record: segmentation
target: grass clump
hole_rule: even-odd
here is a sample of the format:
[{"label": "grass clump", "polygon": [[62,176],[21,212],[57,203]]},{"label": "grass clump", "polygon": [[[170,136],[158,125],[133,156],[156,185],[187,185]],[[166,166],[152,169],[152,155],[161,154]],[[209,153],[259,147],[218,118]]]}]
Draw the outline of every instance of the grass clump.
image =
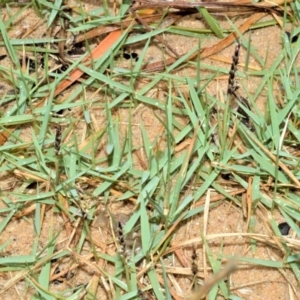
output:
[{"label": "grass clump", "polygon": [[[250,29],[261,30],[278,23],[286,27],[298,24],[297,4],[285,5],[277,18],[260,21],[266,14],[257,11],[238,27],[232,20],[225,21],[214,15],[215,7],[199,8],[207,26],[204,30],[173,24],[181,17],[167,10],[155,13],[151,8],[140,10],[125,3],[114,10],[109,3],[89,9],[82,3],[73,7],[61,1],[29,1],[18,4],[8,1],[1,4],[1,56],[4,62],[0,67],[3,85],[0,140],[2,185],[0,214],[1,250],[0,269],[5,279],[1,292],[4,297],[15,289],[17,294],[29,299],[175,299],[203,297],[208,293],[209,298],[242,299],[245,287],[254,289],[264,283],[264,279],[235,286],[226,279],[236,280],[233,271],[242,272],[246,267],[272,269],[288,282],[290,297],[298,291],[295,282],[299,280],[298,254],[299,214],[299,94],[298,57],[300,42],[290,39],[283,31],[281,49],[273,60],[269,60],[270,50],[264,57],[245,32]],[[172,41],[172,33],[180,38],[193,37],[196,41],[189,51],[180,53]],[[26,13],[34,15],[41,28],[39,33],[36,27],[17,34],[22,26],[20,19]],[[224,218],[220,225],[214,218],[219,211],[225,216],[227,210],[240,212],[239,219],[232,223]],[[277,223],[282,217],[295,232],[289,237],[282,236]],[[122,57],[123,51],[138,51],[138,57],[127,62]],[[155,53],[157,43],[164,46],[157,61],[151,61],[150,52]],[[238,35],[244,61],[232,43]],[[201,42],[209,37],[218,41],[212,46],[203,46]],[[214,55],[230,45],[229,52],[218,57]],[[254,90],[248,88],[248,83],[259,78]],[[230,89],[226,86],[231,63]],[[260,255],[262,246],[270,257]],[[296,28],[291,35],[296,36],[300,33]],[[17,241],[8,233],[13,231]],[[259,104],[265,98],[264,108]],[[180,12],[187,14],[187,7]],[[236,58],[232,64],[232,53]]]}]

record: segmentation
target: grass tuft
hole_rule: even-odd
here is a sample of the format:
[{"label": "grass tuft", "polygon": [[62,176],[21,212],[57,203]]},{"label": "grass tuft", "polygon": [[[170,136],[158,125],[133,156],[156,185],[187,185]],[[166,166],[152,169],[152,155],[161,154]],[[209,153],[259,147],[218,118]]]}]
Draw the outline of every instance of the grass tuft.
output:
[{"label": "grass tuft", "polygon": [[[0,271],[4,278],[0,298],[15,297],[31,299],[195,299],[207,295],[208,299],[244,299],[245,287],[259,290],[267,279],[235,285],[236,274],[246,275],[245,267],[259,273],[262,267],[273,273],[276,283],[288,285],[290,298],[297,296],[299,278],[299,191],[300,185],[299,82],[299,3],[279,3],[277,9],[261,11],[257,5],[239,6],[238,11],[252,8],[253,14],[241,20],[231,4],[203,4],[199,9],[201,20],[191,16],[192,6],[179,7],[180,13],[168,9],[154,10],[160,2],[139,10],[129,2],[111,4],[108,0],[96,7],[87,3],[69,4],[61,0],[51,1],[33,0],[29,1],[5,1],[0,4],[0,60],[0,95],[1,99],[0,170],[1,181],[0,212]],[[282,34],[278,39],[280,50],[275,56],[272,52],[272,40],[263,50],[255,38],[271,29],[277,34],[277,26],[282,26]],[[290,236],[283,236],[277,224],[284,219],[292,229]],[[182,15],[187,15],[198,25],[187,27]],[[35,25],[28,28],[25,17],[28,13],[35,21]],[[238,36],[240,49],[234,52],[234,42]],[[219,17],[220,10],[227,18]]]}]

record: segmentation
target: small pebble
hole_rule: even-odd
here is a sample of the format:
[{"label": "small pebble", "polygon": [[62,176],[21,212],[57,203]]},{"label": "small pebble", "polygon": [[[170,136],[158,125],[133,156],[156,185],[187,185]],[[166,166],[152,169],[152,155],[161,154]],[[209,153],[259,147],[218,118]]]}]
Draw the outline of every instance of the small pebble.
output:
[{"label": "small pebble", "polygon": [[286,222],[282,222],[284,223],[280,223],[278,226],[279,229],[282,235],[288,235],[290,228],[289,224]]}]

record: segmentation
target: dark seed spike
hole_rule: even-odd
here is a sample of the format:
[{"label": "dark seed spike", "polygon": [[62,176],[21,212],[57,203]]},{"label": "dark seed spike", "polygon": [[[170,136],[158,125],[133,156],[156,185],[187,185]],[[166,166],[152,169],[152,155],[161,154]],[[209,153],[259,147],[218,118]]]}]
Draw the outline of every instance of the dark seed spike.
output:
[{"label": "dark seed spike", "polygon": [[192,268],[191,268],[193,275],[196,275],[198,272],[198,267],[194,261],[192,264]]},{"label": "dark seed spike", "polygon": [[197,274],[198,270],[197,261],[196,263],[197,255],[196,250],[197,249],[193,248],[193,252],[191,257],[192,259],[192,263],[191,270],[194,276]]},{"label": "dark seed spike", "polygon": [[249,110],[251,110],[251,109],[249,101],[245,98],[241,96],[238,100]]},{"label": "dark seed spike", "polygon": [[234,94],[234,93],[238,88],[235,83],[235,72],[236,72],[239,59],[239,54],[241,45],[239,41],[235,49],[234,56],[233,54],[231,68],[229,74],[228,84],[228,88],[227,93],[230,95]]},{"label": "dark seed spike", "polygon": [[[246,111],[240,106],[239,105],[237,111],[241,116],[240,120],[249,130],[253,131],[254,129],[251,125],[250,118]],[[247,99],[241,96],[240,97],[236,97],[239,101],[240,102],[250,111],[251,111],[251,108],[249,103]]]},{"label": "dark seed spike", "polygon": [[123,245],[125,242],[124,234],[123,233],[123,227],[121,222],[118,222],[118,232],[119,238],[118,236],[121,245]]},{"label": "dark seed spike", "polygon": [[[239,60],[240,50],[241,45],[239,41],[237,41],[237,45],[235,48],[234,54],[232,57],[232,62],[230,72],[229,70],[228,87],[227,94],[230,95],[234,97],[236,101],[241,102],[245,107],[251,111],[251,108],[249,103],[247,99],[241,96],[238,96],[236,92],[239,87],[236,85],[235,78],[237,68]],[[238,118],[239,118],[242,123],[250,130],[253,131],[254,128],[251,125],[250,117],[249,116],[246,111],[244,111],[237,102],[238,106],[237,111],[239,114]]]},{"label": "dark seed spike", "polygon": [[192,260],[196,260],[197,258],[197,254],[195,248],[193,249],[192,258],[191,256]]},{"label": "dark seed spike", "polygon": [[[247,113],[239,106],[237,110],[237,112],[241,115],[243,120],[248,122],[249,121],[249,117]],[[249,103],[246,98],[245,98],[241,96],[239,97],[238,98],[238,99],[245,107],[251,111],[251,109]]]},{"label": "dark seed spike", "polygon": [[59,155],[61,144],[62,134],[62,130],[60,125],[57,125],[56,129],[56,133],[54,145],[56,155]]}]

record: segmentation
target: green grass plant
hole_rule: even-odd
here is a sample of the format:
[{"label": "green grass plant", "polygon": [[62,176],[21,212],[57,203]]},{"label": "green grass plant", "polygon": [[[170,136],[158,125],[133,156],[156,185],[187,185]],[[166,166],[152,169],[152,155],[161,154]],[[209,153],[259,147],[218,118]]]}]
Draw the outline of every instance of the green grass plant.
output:
[{"label": "green grass plant", "polygon": [[[6,19],[0,18],[1,46],[5,49],[10,66],[0,65],[1,78],[15,93],[1,93],[1,104],[8,106],[1,111],[0,129],[10,137],[0,145],[0,172],[11,176],[16,183],[10,189],[1,191],[0,234],[5,234],[8,228],[20,219],[32,226],[34,234],[30,253],[14,255],[8,251],[13,239],[1,240],[0,272],[4,274],[11,272],[0,293],[0,298],[20,281],[26,282],[30,299],[97,299],[96,291],[86,283],[57,292],[53,287],[53,262],[67,260],[79,270],[82,265],[90,267],[97,276],[107,299],[140,299],[143,293],[152,295],[153,299],[173,299],[176,292],[170,281],[169,265],[174,262],[175,248],[182,243],[182,248],[203,246],[211,274],[217,274],[222,268],[224,261],[231,258],[226,252],[226,238],[241,234],[255,255],[259,243],[270,244],[284,253],[281,259],[266,259],[244,256],[237,257],[240,264],[293,272],[295,279],[299,282],[299,198],[300,178],[299,163],[299,98],[300,90],[298,61],[300,41],[291,44],[283,32],[282,49],[267,68],[266,63],[271,48],[264,58],[251,42],[251,36],[244,37],[228,18],[229,30],[223,30],[219,20],[202,7],[200,10],[210,29],[201,30],[177,26],[161,28],[154,25],[152,31],[142,32],[140,24],[123,30],[122,35],[104,55],[87,63],[83,61],[91,51],[90,41],[85,41],[88,51],[70,63],[64,72],[57,74],[47,65],[59,51],[51,46],[63,40],[54,37],[24,38],[11,38],[10,34],[18,18],[29,8],[35,10],[47,29],[67,18],[71,25],[70,32],[77,34],[94,28],[123,20],[130,5],[124,2],[116,16],[110,9],[108,4],[88,12],[80,5],[72,15],[65,9],[63,1],[34,0],[19,6],[10,1],[1,2],[0,13],[9,15]],[[207,39],[213,34],[221,39],[230,32],[236,32],[246,53],[245,68],[240,67],[236,75],[241,85],[239,90],[249,101],[251,110],[242,105],[253,125],[253,132],[243,124],[221,90],[210,91],[209,87],[228,72],[230,67],[220,67],[201,61],[199,54],[196,61],[189,60],[192,54],[199,52],[203,41],[166,67],[164,71],[149,73],[144,70],[147,55],[156,35],[173,34]],[[230,202],[238,211],[244,207],[241,194],[234,194],[220,176],[229,173],[237,187],[252,195],[248,232],[210,235],[199,225],[195,239],[173,242],[177,233],[190,222],[206,214],[205,209],[212,210]],[[102,252],[94,237],[93,221],[97,218],[101,206],[109,208],[116,203],[130,203],[134,203],[134,208],[122,230],[127,239],[134,230],[140,231],[140,251],[135,253],[136,241],[129,256],[125,257],[118,252],[119,243],[108,223],[107,231],[111,232],[111,239],[102,243],[115,246],[115,252]],[[211,288],[207,299],[242,299],[224,278]],[[141,118],[138,125],[140,142],[136,143],[135,115],[141,107],[148,108],[161,128],[154,137],[147,121]],[[119,67],[121,50],[137,43],[144,43],[137,62],[131,62],[130,67]],[[73,88],[56,97],[55,89],[75,68],[85,73]],[[24,70],[19,58],[23,50],[36,58],[43,57],[46,68],[35,67],[36,75]],[[279,212],[296,234],[288,240],[281,235],[275,220],[275,211]],[[267,211],[269,235],[256,233],[257,211]],[[294,21],[285,13],[284,25],[299,22],[299,3],[292,4]],[[55,141],[57,123],[63,128],[60,153],[56,156]],[[259,77],[260,81],[253,94],[247,90],[246,83],[253,76]],[[209,188],[219,197],[206,207],[203,201]],[[282,84],[282,106],[278,104],[274,90],[277,82]],[[60,235],[71,227],[70,243],[63,244]],[[271,27],[277,23],[273,20],[256,24],[253,29]],[[56,233],[54,216],[64,219],[64,225]],[[266,96],[266,112],[262,112],[256,102]],[[100,111],[104,121],[97,128],[94,113]],[[254,58],[262,70],[256,71],[251,69],[250,58]],[[210,243],[215,238],[221,239],[217,253]],[[154,96],[161,86],[165,87],[164,99]],[[194,77],[182,70],[183,66],[196,69]],[[142,149],[144,155],[139,166],[136,156]],[[42,242],[43,231],[47,223],[48,238]],[[47,210],[52,210],[52,220],[45,220]],[[78,124],[84,126],[84,134],[80,135]],[[111,217],[117,219],[118,212],[110,211]],[[47,101],[42,105],[36,105],[47,95]],[[67,113],[60,117],[56,114],[63,110]],[[300,30],[295,26],[294,34],[299,34]],[[29,187],[35,182],[34,193]],[[177,150],[185,142],[185,148]],[[83,187],[90,184],[87,192]],[[130,29],[136,30],[133,36]]]}]

